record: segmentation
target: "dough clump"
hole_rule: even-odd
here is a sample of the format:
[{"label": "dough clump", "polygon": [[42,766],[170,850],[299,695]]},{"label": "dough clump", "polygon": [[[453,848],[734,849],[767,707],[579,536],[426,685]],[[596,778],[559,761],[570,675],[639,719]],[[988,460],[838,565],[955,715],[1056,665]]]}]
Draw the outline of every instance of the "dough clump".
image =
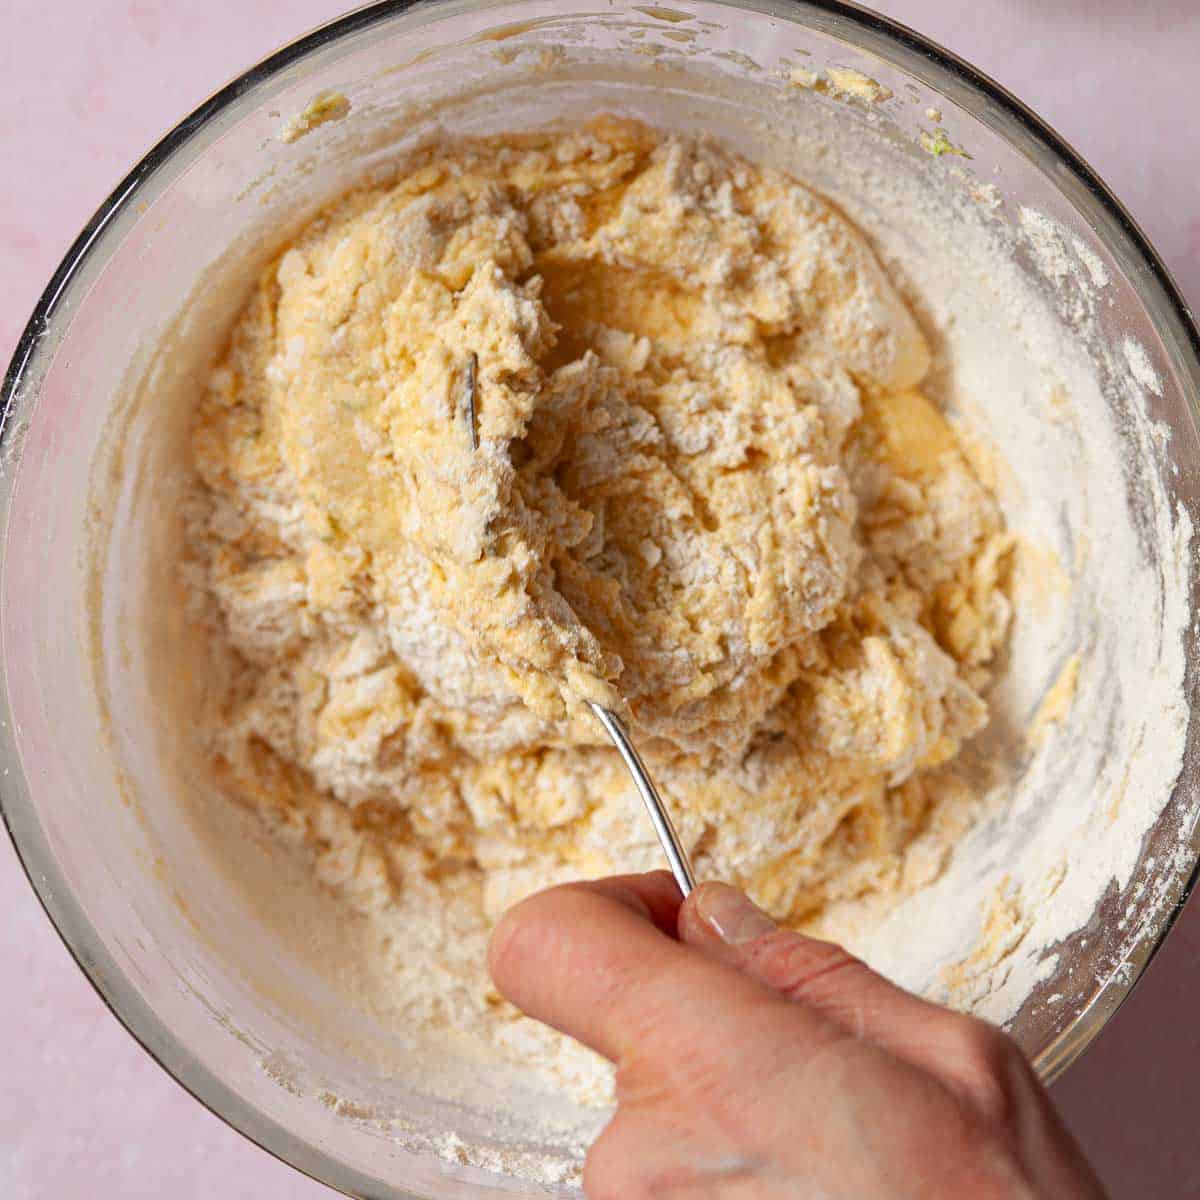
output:
[{"label": "dough clump", "polygon": [[363,913],[428,920],[419,962],[393,961],[397,1005],[432,1021],[475,1019],[502,1042],[548,1062],[567,1052],[487,999],[480,947],[490,921],[519,896],[561,879],[660,866],[658,850],[621,767],[584,702],[596,699],[624,715],[667,796],[700,875],[739,883],[782,920],[801,925],[833,902],[911,884],[910,849],[948,837],[959,748],[985,725],[988,668],[1009,623],[1004,523],[946,419],[917,389],[931,366],[925,338],[860,234],[833,206],[794,180],[703,140],[662,136],[636,123],[605,117],[583,130],[434,145],[411,157],[390,185],[354,192],[312,222],[263,275],[199,406],[191,444],[197,484],[183,568],[218,669],[202,727],[224,786],[313,859],[319,876]]}]

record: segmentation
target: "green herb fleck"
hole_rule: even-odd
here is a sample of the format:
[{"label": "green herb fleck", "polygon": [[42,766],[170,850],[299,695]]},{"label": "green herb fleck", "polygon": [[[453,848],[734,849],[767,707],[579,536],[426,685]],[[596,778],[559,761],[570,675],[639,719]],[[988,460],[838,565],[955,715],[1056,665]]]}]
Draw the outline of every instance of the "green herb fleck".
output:
[{"label": "green herb fleck", "polygon": [[945,128],[939,127],[932,133],[923,129],[919,135],[919,141],[923,149],[933,156],[938,157],[949,154],[969,159],[973,156],[961,146],[952,142]]}]

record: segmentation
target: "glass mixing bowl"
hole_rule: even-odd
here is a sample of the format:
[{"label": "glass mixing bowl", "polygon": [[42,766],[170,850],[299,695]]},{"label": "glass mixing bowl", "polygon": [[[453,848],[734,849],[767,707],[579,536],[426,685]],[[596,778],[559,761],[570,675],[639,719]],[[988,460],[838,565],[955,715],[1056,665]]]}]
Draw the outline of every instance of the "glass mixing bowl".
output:
[{"label": "glass mixing bowl", "polygon": [[[522,1175],[522,1154],[569,1162],[564,1149],[508,1135],[468,1096],[452,1104],[388,1082],[355,1046],[311,1032],[338,1002],[298,969],[215,878],[192,829],[161,801],[173,788],[146,669],[131,581],[163,571],[163,543],[134,537],[142,508],[170,508],[179,481],[151,469],[154,447],[180,435],[161,410],[127,401],[149,381],[166,396],[187,385],[226,328],[235,283],[213,263],[260,261],[290,226],[430,127],[475,131],[585,115],[602,103],[696,128],[735,129],[765,145],[796,121],[830,120],[841,138],[874,140],[903,170],[942,171],[946,186],[967,189],[1002,223],[1029,208],[1050,219],[1104,292],[1097,306],[1064,273],[1047,293],[1068,326],[1083,313],[1106,343],[1135,347],[1126,357],[1160,436],[1125,443],[1129,478],[1155,480],[1174,511],[1200,515],[1196,417],[1200,395],[1200,340],[1175,285],[1135,224],[1077,154],[1019,102],[967,64],[894,23],[837,0],[651,5],[446,0],[436,4],[381,3],[363,8],[291,44],[228,85],[171,132],[114,191],[62,261],[26,330],[5,379],[0,501],[4,510],[0,756],[4,815],[29,878],[64,941],[120,1021],[200,1101],[266,1149],[331,1186],[361,1197],[571,1194],[571,1183]],[[1182,905],[1197,868],[1195,722],[1190,722],[1179,779],[1156,798],[1134,868],[1098,894],[1091,918],[1058,945],[1056,959],[1008,1025],[1046,1079],[1080,1055],[1129,992]],[[1185,697],[1196,695],[1195,586],[1187,599]],[[157,350],[186,325],[188,352],[164,363]],[[269,963],[281,994],[248,983],[252,964]],[[306,112],[309,130],[294,140],[277,136],[288,120]],[[1182,551],[1148,538],[1144,553],[1156,563]],[[835,87],[821,71],[831,64],[861,72]],[[455,1146],[484,1147],[471,1164],[456,1162]],[[96,553],[95,546],[123,543],[128,554]]]}]

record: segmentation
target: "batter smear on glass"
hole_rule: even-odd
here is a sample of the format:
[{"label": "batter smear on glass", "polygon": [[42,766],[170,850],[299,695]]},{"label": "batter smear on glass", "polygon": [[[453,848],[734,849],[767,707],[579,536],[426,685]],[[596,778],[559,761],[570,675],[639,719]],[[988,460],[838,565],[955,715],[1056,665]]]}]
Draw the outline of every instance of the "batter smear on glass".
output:
[{"label": "batter smear on glass", "polygon": [[217,666],[204,728],[219,777],[363,916],[394,931],[380,942],[396,1008],[411,1021],[479,1029],[506,1052],[548,1068],[586,1099],[604,1096],[604,1077],[589,1055],[520,1017],[489,994],[482,949],[491,920],[520,896],[559,880],[661,866],[660,852],[621,765],[584,702],[597,699],[623,715],[665,793],[700,876],[734,882],[783,921],[811,925],[831,903],[913,885],[912,846],[949,842],[959,749],[986,724],[988,666],[1007,633],[1007,537],[995,501],[974,474],[950,425],[919,390],[931,357],[922,333],[858,232],[827,202],[794,180],[703,140],[671,137],[609,117],[585,129],[435,145],[413,155],[390,185],[352,193],[316,219],[262,276],[199,405],[191,448],[198,482],[183,570]]}]

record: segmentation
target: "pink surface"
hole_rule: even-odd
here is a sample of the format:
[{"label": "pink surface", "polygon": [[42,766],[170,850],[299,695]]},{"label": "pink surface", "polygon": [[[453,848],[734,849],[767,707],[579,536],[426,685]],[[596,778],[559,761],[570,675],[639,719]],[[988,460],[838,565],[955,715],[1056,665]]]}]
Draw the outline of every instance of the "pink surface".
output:
[{"label": "pink surface", "polygon": [[[80,227],[128,167],[168,128],[225,80],[282,42],[338,14],[338,0],[205,0],[204,5],[167,0],[6,0],[0,52],[0,178],[9,181],[0,192],[0,356],[6,359],[43,285]],[[300,1200],[334,1195],[259,1151],[196,1104],[148,1058],[113,1020],[69,958],[41,912],[6,840],[0,841],[0,1164],[0,1195],[9,1200],[145,1197]],[[1200,6],[1189,0],[887,0],[876,7],[935,39],[987,71],[1041,113],[1090,160],[1146,229],[1194,306],[1200,307],[1200,141],[1196,132],[1193,87],[1200,54]],[[1115,1195],[1150,1200],[1200,1196],[1200,1021],[1200,903],[1192,905],[1136,995],[1053,1094]]]}]

